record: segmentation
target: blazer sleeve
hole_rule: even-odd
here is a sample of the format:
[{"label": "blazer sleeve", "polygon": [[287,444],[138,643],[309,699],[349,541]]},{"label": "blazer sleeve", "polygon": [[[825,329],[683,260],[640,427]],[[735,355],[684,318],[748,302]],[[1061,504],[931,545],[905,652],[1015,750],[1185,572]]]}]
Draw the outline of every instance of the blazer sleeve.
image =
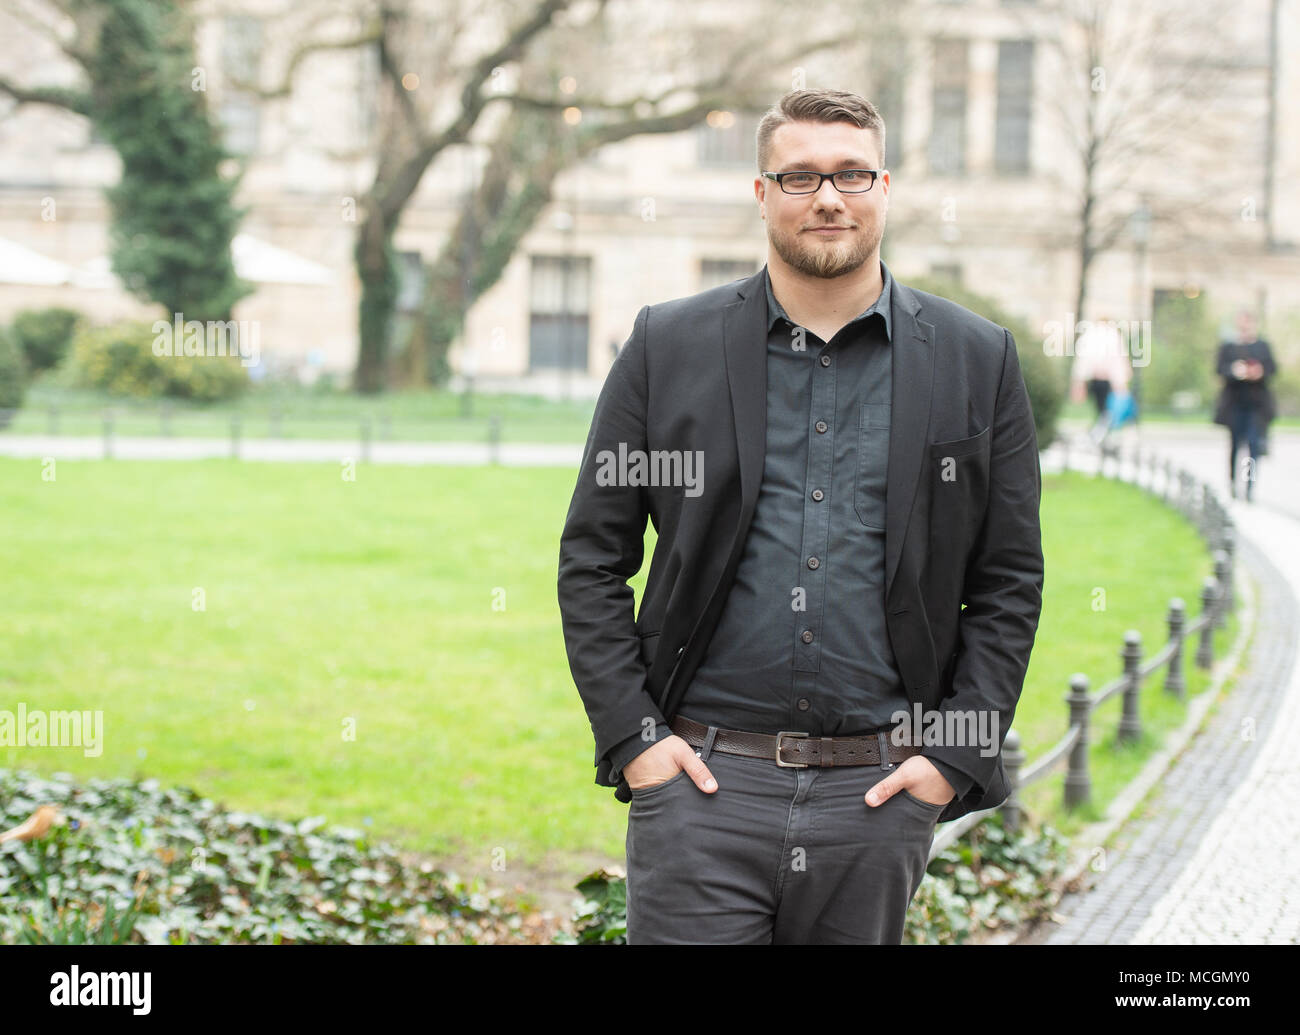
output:
[{"label": "blazer sleeve", "polygon": [[641,308],[630,337],[614,361],[598,397],[577,480],[561,536],[557,588],[568,661],[594,735],[596,765],[616,746],[620,747],[618,769],[628,758],[628,750],[644,730],[668,728],[664,717],[646,689],[647,670],[640,653],[640,643],[634,619],[634,594],[627,581],[641,569],[649,498],[643,487],[602,483],[601,468],[618,457],[621,443],[627,452],[646,449],[647,386],[644,348],[649,307]]},{"label": "blazer sleeve", "polygon": [[987,505],[982,526],[967,560],[959,625],[961,645],[954,668],[952,694],[940,703],[945,729],[950,728],[945,714],[954,710],[978,721],[980,711],[996,713],[985,721],[996,721],[997,750],[986,755],[980,744],[929,744],[921,754],[967,775],[981,798],[988,789],[1021,693],[1040,617],[1044,567],[1040,529],[1041,471],[1033,417],[1013,338],[1004,328],[1004,352],[993,420]]}]

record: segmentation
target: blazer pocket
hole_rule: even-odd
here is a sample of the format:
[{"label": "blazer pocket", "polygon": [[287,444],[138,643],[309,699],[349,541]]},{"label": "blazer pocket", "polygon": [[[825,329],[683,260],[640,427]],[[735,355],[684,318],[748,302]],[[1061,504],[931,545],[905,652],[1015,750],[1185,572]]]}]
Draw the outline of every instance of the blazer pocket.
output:
[{"label": "blazer pocket", "polygon": [[861,410],[858,433],[854,501],[855,510],[862,524],[874,530],[884,530],[886,522],[886,494],[888,461],[891,427],[891,404],[863,404]]},{"label": "blazer pocket", "polygon": [[929,444],[929,449],[932,457],[940,459],[947,456],[956,457],[963,456],[987,450],[991,438],[990,433],[991,425],[975,435],[965,438]]},{"label": "blazer pocket", "polygon": [[967,554],[984,519],[989,488],[991,425],[977,434],[965,438],[929,444],[930,464],[930,519],[929,536],[932,560],[944,573],[945,584],[955,582],[959,591],[960,572],[965,566]]}]

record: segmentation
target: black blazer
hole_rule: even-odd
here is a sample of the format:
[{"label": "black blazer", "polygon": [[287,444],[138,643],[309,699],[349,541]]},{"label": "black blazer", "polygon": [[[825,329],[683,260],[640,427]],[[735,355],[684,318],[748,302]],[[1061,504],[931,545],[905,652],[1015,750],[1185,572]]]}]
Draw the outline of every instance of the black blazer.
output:
[{"label": "black blazer", "polygon": [[[610,747],[641,731],[644,718],[672,717],[709,644],[739,562],[763,476],[766,430],[766,302],[762,270],[747,278],[688,297],[643,307],[600,392],[560,542],[558,593],[569,664],[595,736],[596,784],[617,787],[616,799],[630,801],[627,780],[611,781]],[[976,780],[968,795],[950,802],[938,819],[945,821],[1004,802],[1008,789],[1000,751],[1022,689],[1038,623],[1044,572],[1039,519],[1041,472],[1032,414],[1011,332],[946,299],[895,282],[892,298],[892,399],[886,511],[886,619],[892,646],[909,698],[926,709],[953,708],[998,711],[998,753],[983,757],[978,746],[926,746],[926,754],[944,759]],[[600,452],[615,454],[624,451],[701,451],[703,460],[702,492],[690,496],[682,485],[599,485]],[[647,515],[659,535],[636,620],[629,578],[641,569]]]}]

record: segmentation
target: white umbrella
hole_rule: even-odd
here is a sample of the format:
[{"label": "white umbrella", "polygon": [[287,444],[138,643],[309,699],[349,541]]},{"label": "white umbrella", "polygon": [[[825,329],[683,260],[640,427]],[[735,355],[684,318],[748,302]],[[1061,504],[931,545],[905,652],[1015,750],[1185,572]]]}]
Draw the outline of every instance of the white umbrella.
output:
[{"label": "white umbrella", "polygon": [[[241,233],[233,238],[231,251],[236,273],[240,277],[251,282],[311,285],[333,285],[337,278],[333,270],[255,237]],[[87,263],[79,270],[73,271],[74,282],[81,287],[105,287],[117,284],[108,256],[101,256]]]},{"label": "white umbrella", "polygon": [[336,274],[329,268],[244,233],[239,233],[232,240],[232,255],[238,276],[253,282],[319,285],[335,284]]}]

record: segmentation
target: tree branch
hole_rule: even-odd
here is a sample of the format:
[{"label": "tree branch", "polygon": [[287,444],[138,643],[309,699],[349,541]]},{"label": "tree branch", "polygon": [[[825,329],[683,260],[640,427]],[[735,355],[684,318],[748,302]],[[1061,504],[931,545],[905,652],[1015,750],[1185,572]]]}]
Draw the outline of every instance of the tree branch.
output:
[{"label": "tree branch", "polygon": [[91,110],[91,98],[89,94],[79,89],[59,86],[42,86],[24,87],[14,83],[4,77],[0,77],[0,93],[7,94],[19,104],[44,104],[65,109],[89,117]]}]

